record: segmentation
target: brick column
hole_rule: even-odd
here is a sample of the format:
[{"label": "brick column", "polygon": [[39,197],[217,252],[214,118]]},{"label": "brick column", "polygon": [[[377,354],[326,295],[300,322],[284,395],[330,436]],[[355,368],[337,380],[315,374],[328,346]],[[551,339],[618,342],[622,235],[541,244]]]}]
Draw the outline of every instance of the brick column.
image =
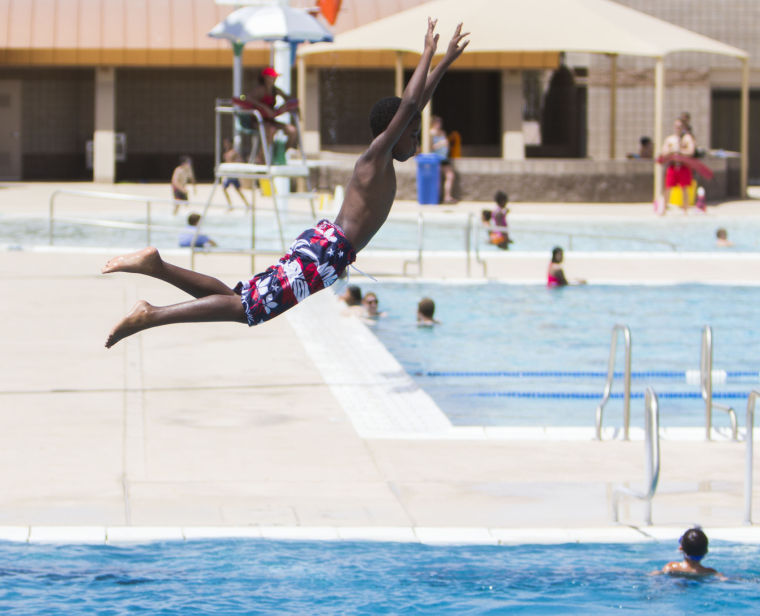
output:
[{"label": "brick column", "polygon": [[523,99],[522,76],[521,72],[517,70],[503,70],[501,76],[502,103],[501,107],[502,129],[502,158],[508,160],[524,160],[525,154],[524,139],[522,129],[522,113]]}]

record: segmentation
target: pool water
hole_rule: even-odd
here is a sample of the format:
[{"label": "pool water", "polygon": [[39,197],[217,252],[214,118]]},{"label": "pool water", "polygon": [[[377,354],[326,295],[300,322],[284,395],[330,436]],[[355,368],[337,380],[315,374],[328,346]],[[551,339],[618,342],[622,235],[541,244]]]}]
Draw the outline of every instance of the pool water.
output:
[{"label": "pool water", "polygon": [[[713,369],[727,371],[726,382],[713,381],[714,401],[733,406],[741,420],[749,391],[758,387],[760,371],[760,331],[755,327],[760,303],[760,287],[709,285],[592,285],[551,290],[539,285],[411,283],[384,283],[371,287],[380,298],[380,309],[388,314],[372,326],[374,333],[455,425],[520,426],[593,426],[596,408],[604,390],[613,325],[620,323],[630,327],[632,343],[632,425],[643,426],[643,392],[651,385],[659,396],[661,426],[704,426],[704,407],[698,382],[687,379],[686,371],[699,371],[702,327],[710,324],[713,335]],[[434,298],[439,325],[429,329],[416,327],[416,304],[423,296]],[[622,414],[622,377],[613,383],[613,398],[605,407],[605,425],[619,425]],[[623,339],[619,336],[616,371],[624,370]],[[715,410],[714,425],[729,426],[727,414]]]},{"label": "pool water", "polygon": [[[695,215],[686,217],[671,216],[666,218],[605,220],[597,218],[516,218],[510,222],[512,251],[550,251],[553,246],[561,244],[566,250],[589,251],[708,251],[735,252],[760,250],[760,219],[723,219],[719,222],[709,215]],[[54,246],[115,246],[127,248],[145,246],[146,235],[143,229],[115,228],[85,224],[82,220],[109,220],[141,226],[145,220],[142,212],[133,216],[117,216],[106,213],[83,216],[78,220],[66,220],[67,213],[65,209],[56,214],[64,219],[54,224],[55,235]],[[222,248],[236,250],[250,248],[251,218],[240,210],[229,213],[223,209],[213,209],[203,223],[203,232],[215,239]],[[422,242],[425,251],[465,250],[467,233],[465,215],[444,216],[433,213],[425,216]],[[48,243],[48,218],[0,216],[0,244],[28,246]],[[416,250],[418,241],[416,217],[395,218],[390,217],[367,248],[378,250]],[[177,248],[177,236],[184,227],[187,213],[183,210],[177,217],[160,210],[152,215],[151,243],[160,248]],[[271,212],[256,211],[256,243],[259,248],[279,249],[279,238],[274,216]],[[282,215],[286,245],[313,221],[310,216],[293,212]],[[471,239],[473,248],[476,237],[484,253],[502,252],[486,242],[486,231],[477,224]],[[716,248],[715,232],[719,225],[726,228],[734,246],[729,248]]]},{"label": "pool water", "polygon": [[630,544],[582,544],[490,546],[436,546],[408,543],[390,543],[251,540],[201,540],[126,546],[60,545],[0,543],[0,611],[11,614],[60,615],[96,614],[207,615],[432,614],[620,614],[756,614],[760,579],[760,546],[714,541],[705,563],[727,575],[729,581],[676,579],[647,574],[679,556],[674,541]]}]

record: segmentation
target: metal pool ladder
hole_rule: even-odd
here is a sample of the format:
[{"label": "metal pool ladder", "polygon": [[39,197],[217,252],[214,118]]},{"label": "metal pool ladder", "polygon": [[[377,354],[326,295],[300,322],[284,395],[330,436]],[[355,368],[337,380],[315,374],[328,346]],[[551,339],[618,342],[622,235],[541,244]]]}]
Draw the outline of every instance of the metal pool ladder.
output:
[{"label": "metal pool ladder", "polygon": [[706,325],[703,329],[702,335],[700,365],[700,381],[702,397],[705,403],[705,411],[706,419],[705,432],[706,440],[711,440],[712,418],[712,413],[713,407],[728,413],[732,431],[732,439],[737,441],[738,435],[738,431],[736,413],[732,407],[713,402],[712,395],[712,373],[713,357],[712,330],[710,326]]},{"label": "metal pool ladder", "polygon": [[619,501],[622,496],[629,496],[646,501],[645,524],[652,526],[652,512],[651,501],[654,495],[659,481],[660,465],[659,416],[659,408],[657,396],[652,387],[647,387],[645,393],[645,444],[646,466],[646,492],[639,492],[623,486],[614,487],[612,500],[613,512],[613,522],[619,522]]},{"label": "metal pool ladder", "polygon": [[610,397],[615,374],[616,351],[618,336],[621,332],[624,338],[625,348],[624,389],[624,409],[623,424],[624,440],[629,440],[630,408],[631,380],[631,334],[628,326],[621,324],[613,325],[608,367],[608,371],[602,399],[596,410],[596,439],[601,441],[602,418],[604,408]]},{"label": "metal pool ladder", "polygon": [[747,402],[745,447],[746,451],[745,476],[745,487],[744,491],[745,501],[745,524],[752,524],[752,504],[753,482],[753,440],[755,403],[760,395],[760,391],[754,390],[749,393]]}]

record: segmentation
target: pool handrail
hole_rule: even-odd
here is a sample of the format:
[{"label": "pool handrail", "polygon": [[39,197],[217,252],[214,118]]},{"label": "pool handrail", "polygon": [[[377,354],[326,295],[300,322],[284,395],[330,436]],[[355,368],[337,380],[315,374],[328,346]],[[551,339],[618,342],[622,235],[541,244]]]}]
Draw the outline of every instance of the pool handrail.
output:
[{"label": "pool handrail", "polygon": [[[64,195],[145,203],[146,211],[146,218],[143,224],[132,223],[133,228],[144,227],[147,245],[151,245],[151,231],[159,227],[152,224],[153,205],[157,204],[176,205],[176,199],[124,193],[73,189],[56,189],[50,194],[48,212],[48,244],[53,246],[55,233],[54,228],[56,220],[73,220],[67,217],[55,218],[57,196]],[[408,264],[417,264],[420,273],[422,273],[424,256],[423,251],[423,242],[425,219],[423,212],[419,212],[416,217],[417,235],[416,259],[404,262],[404,275]],[[227,250],[219,248],[213,250],[196,248],[190,258],[194,263],[195,252],[238,255],[243,254],[254,256],[259,254],[266,255],[281,253],[283,250],[257,249],[252,238],[250,250]],[[466,222],[464,243],[467,274],[470,275],[472,215],[469,215]],[[229,204],[194,201],[183,201],[182,204],[206,209],[211,206],[229,209]],[[95,224],[106,227],[123,227],[127,224],[122,221],[99,220],[91,222],[77,219],[81,224]],[[256,207],[256,211],[272,211],[278,213],[275,208],[264,208]],[[198,235],[201,229],[202,221],[196,231]],[[252,223],[252,234],[256,231]],[[281,237],[281,243],[285,240]]]},{"label": "pool handrail", "polygon": [[738,429],[736,413],[732,407],[724,405],[714,402],[712,397],[713,357],[713,345],[712,328],[708,325],[704,325],[702,334],[700,361],[700,383],[702,396],[705,403],[705,436],[707,441],[711,440],[712,424],[712,412],[713,408],[724,411],[728,414],[731,425],[732,433],[732,440],[738,440]]},{"label": "pool handrail", "polygon": [[[122,193],[112,193],[101,191],[94,191],[71,189],[56,189],[51,194],[49,199],[48,216],[48,244],[53,246],[55,214],[55,200],[58,195],[63,194],[75,196],[137,202],[145,202],[146,206],[146,220],[144,224],[146,235],[146,245],[151,245],[151,228],[152,204],[166,204],[175,205],[176,200],[171,198],[160,198],[141,195],[134,195]],[[205,206],[205,201],[204,203],[192,201],[182,201],[182,205],[192,205],[200,207]],[[121,221],[114,221],[115,224]]]},{"label": "pool handrail", "polygon": [[424,219],[423,215],[420,211],[417,215],[417,258],[412,260],[405,260],[402,265],[402,271],[404,276],[406,277],[407,265],[416,264],[418,269],[418,275],[422,275],[423,265],[423,246],[424,224]]},{"label": "pool handrail", "polygon": [[660,468],[659,412],[658,398],[652,387],[648,386],[645,391],[645,439],[646,491],[641,492],[622,486],[614,487],[612,500],[613,514],[613,521],[617,523],[619,519],[619,501],[621,496],[630,496],[646,502],[645,522],[647,526],[652,526],[652,500],[655,494],[659,480]]},{"label": "pool handrail", "polygon": [[573,250],[573,237],[577,238],[581,237],[585,238],[606,239],[626,241],[633,241],[648,244],[658,244],[666,246],[675,252],[679,251],[677,245],[667,240],[651,238],[628,236],[623,236],[600,234],[585,233],[579,232],[560,232],[541,229],[529,229],[523,228],[519,231],[523,233],[546,234],[555,234],[559,233],[567,236],[567,250]]},{"label": "pool handrail", "polygon": [[609,400],[615,375],[616,352],[618,336],[622,333],[625,344],[625,364],[623,376],[624,380],[623,436],[624,440],[629,440],[630,410],[631,384],[631,335],[630,328],[623,324],[615,324],[612,329],[611,340],[607,377],[603,393],[603,397],[596,410],[596,440],[602,440],[602,420],[604,407]]},{"label": "pool handrail", "polygon": [[756,390],[752,390],[748,396],[747,402],[746,417],[745,454],[745,484],[744,488],[745,508],[744,523],[750,525],[752,524],[752,505],[753,483],[753,462],[754,422],[755,404],[758,397],[760,397],[760,391]]},{"label": "pool handrail", "polygon": [[[475,261],[483,267],[483,276],[487,276],[487,261],[480,256],[480,233],[475,229],[475,236],[476,236],[474,244]],[[492,231],[498,231],[508,233],[509,231],[509,227],[490,224],[486,226],[481,227],[490,233]],[[468,244],[468,267],[469,265],[469,242]],[[475,228],[471,225],[469,225],[471,229]],[[469,268],[468,273],[469,275]]]},{"label": "pool handrail", "polygon": [[[561,234],[567,236],[566,246],[568,251],[573,249],[572,237],[580,237],[596,239],[605,239],[631,241],[653,244],[660,244],[666,246],[676,253],[679,248],[673,243],[667,240],[640,237],[622,236],[569,232],[561,232],[545,230],[520,228],[517,232],[522,233],[527,233],[553,235]],[[480,258],[480,245],[481,241],[480,234],[476,234],[475,249],[476,261],[483,265],[485,276],[485,261]],[[489,225],[481,227],[487,231],[498,231],[509,232],[511,228],[493,225]],[[515,232],[514,228],[510,231]]]}]

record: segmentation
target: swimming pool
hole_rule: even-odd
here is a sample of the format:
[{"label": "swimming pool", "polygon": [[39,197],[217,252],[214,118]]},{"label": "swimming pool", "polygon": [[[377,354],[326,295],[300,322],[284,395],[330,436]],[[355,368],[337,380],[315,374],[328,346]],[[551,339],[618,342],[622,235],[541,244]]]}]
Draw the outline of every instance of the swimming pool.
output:
[{"label": "swimming pool", "polygon": [[[713,369],[726,371],[726,382],[713,381],[714,401],[742,410],[750,390],[757,387],[760,373],[760,332],[754,327],[760,295],[760,286],[678,285],[593,285],[550,290],[542,286],[497,283],[461,284],[386,282],[370,288],[379,295],[381,310],[388,312],[371,329],[422,389],[428,392],[454,425],[515,426],[593,426],[596,407],[601,400],[606,376],[612,328],[618,322],[629,326],[632,336],[632,425],[643,426],[643,393],[646,386],[653,386],[659,397],[661,426],[704,426],[704,407],[699,386],[686,372],[699,369],[702,327],[709,324],[713,331]],[[416,304],[423,295],[433,298],[441,325],[431,328],[415,327]],[[613,386],[614,397],[605,408],[605,425],[619,425],[622,414],[622,378],[618,378]],[[729,426],[727,414],[714,411],[714,426]],[[617,371],[623,369],[622,338],[618,345]]]},{"label": "swimming pool", "polygon": [[706,564],[726,574],[730,581],[674,579],[646,574],[679,557],[675,541],[626,544],[581,543],[577,544],[493,546],[442,546],[386,542],[241,540],[157,542],[143,545],[65,545],[0,543],[0,609],[6,613],[45,615],[105,614],[219,615],[308,614],[606,614],[628,612],[647,614],[699,613],[704,614],[756,614],[760,578],[760,546],[712,541]]},{"label": "swimming pool", "polygon": [[[556,244],[568,250],[591,251],[653,251],[660,252],[689,251],[755,252],[760,250],[760,219],[750,218],[716,219],[708,214],[684,217],[617,219],[515,216],[510,222],[512,243],[510,251],[548,251]],[[131,248],[145,246],[144,213],[137,207],[133,216],[108,214],[107,209],[98,214],[74,215],[65,208],[55,214],[63,219],[55,223],[54,246],[102,246]],[[429,211],[424,217],[422,242],[425,251],[466,250],[467,218],[464,214],[445,215]],[[239,209],[229,213],[224,209],[215,208],[203,223],[203,231],[215,239],[223,249],[237,250],[250,248],[251,218]],[[34,246],[48,244],[48,218],[0,215],[0,245]],[[418,243],[417,216],[396,216],[392,215],[367,247],[376,250],[415,250]],[[160,248],[176,248],[178,233],[184,228],[187,212],[172,216],[165,207],[152,215],[151,243]],[[256,243],[259,248],[277,249],[280,241],[272,212],[256,211]],[[289,244],[311,221],[311,216],[296,212],[287,212],[283,217],[285,242]],[[501,253],[498,248],[487,243],[485,231],[476,220],[471,239],[473,250],[476,236],[484,253]],[[720,226],[726,228],[734,246],[729,248],[716,248],[715,231]],[[112,220],[126,226],[111,228],[96,224],[102,220]],[[318,216],[331,216],[331,212],[318,212]]]}]

